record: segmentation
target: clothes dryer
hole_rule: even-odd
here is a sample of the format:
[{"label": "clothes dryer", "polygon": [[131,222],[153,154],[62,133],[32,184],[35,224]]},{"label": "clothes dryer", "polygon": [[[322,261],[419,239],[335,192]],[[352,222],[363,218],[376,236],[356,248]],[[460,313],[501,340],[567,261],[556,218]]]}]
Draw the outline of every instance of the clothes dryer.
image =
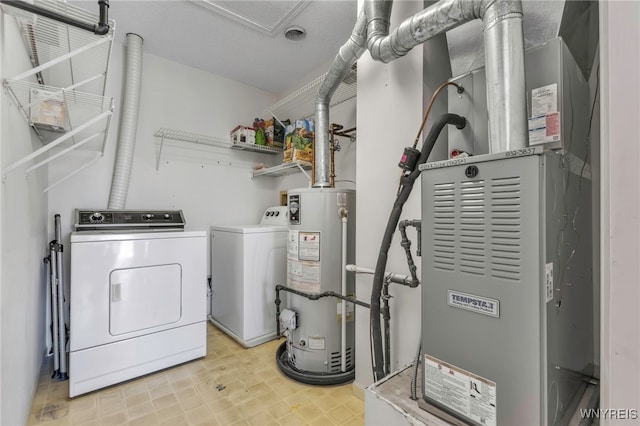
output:
[{"label": "clothes dryer", "polygon": [[71,234],[70,347],[70,384],[69,393],[72,397],[197,358],[206,356],[206,302],[207,298],[206,243],[206,231],[183,231],[184,221],[181,211],[151,212],[121,210],[117,211],[76,211],[76,231]]}]

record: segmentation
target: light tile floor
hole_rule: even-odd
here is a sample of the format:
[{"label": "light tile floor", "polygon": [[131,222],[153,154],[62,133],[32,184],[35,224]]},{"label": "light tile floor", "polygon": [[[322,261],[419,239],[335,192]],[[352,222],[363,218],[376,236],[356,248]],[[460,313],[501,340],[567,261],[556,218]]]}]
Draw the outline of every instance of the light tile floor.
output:
[{"label": "light tile floor", "polygon": [[305,385],[289,379],[280,372],[275,361],[275,352],[282,340],[269,342],[253,348],[245,349],[216,328],[208,323],[208,349],[206,358],[194,361],[72,399],[68,398],[68,382],[58,382],[50,380],[51,366],[43,366],[29,418],[30,425],[227,425],[364,425],[364,402],[352,393],[352,384],[326,387]]}]

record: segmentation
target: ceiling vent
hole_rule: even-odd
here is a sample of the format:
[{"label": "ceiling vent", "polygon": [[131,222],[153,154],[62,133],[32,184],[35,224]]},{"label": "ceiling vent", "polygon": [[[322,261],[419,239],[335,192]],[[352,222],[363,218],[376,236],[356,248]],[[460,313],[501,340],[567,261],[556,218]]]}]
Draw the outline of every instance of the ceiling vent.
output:
[{"label": "ceiling vent", "polygon": [[303,40],[306,36],[306,31],[301,27],[297,26],[293,26],[288,28],[287,28],[284,33],[285,38],[292,41],[299,41]]},{"label": "ceiling vent", "polygon": [[310,0],[286,1],[239,1],[191,0],[193,3],[216,13],[235,22],[271,37],[275,37],[288,26],[291,22],[310,2]]}]

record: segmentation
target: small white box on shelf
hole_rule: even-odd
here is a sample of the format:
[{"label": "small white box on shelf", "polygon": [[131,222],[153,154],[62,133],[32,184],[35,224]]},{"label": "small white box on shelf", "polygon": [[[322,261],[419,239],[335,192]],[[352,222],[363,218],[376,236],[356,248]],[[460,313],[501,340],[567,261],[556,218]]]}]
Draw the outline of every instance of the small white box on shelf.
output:
[{"label": "small white box on shelf", "polygon": [[29,117],[32,124],[37,127],[46,130],[58,132],[65,132],[67,129],[67,115],[63,96],[62,92],[57,92],[45,90],[38,88],[30,88],[30,100]]},{"label": "small white box on shelf", "polygon": [[230,134],[231,142],[234,144],[255,144],[255,129],[245,126],[239,125],[232,130]]}]

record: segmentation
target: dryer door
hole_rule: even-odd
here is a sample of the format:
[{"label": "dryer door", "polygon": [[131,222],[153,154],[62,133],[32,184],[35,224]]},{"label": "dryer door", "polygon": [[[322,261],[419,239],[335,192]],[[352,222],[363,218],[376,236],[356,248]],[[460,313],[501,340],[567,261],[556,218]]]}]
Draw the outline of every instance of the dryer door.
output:
[{"label": "dryer door", "polygon": [[110,274],[110,290],[109,333],[113,336],[165,325],[177,322],[181,317],[182,272],[180,264],[168,264],[134,268],[119,269],[113,270]]}]

